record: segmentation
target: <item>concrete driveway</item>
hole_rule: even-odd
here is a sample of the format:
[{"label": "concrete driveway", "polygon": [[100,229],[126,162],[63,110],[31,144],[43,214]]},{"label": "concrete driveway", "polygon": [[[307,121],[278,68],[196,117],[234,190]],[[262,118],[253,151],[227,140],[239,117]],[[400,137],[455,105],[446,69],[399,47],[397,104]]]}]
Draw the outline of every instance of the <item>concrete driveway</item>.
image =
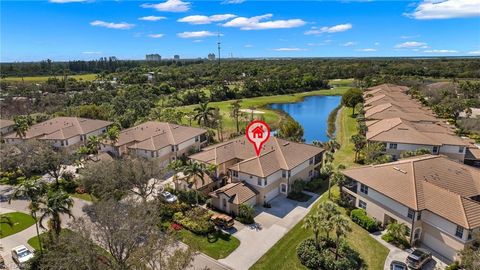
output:
[{"label": "concrete driveway", "polygon": [[270,202],[272,207],[267,209],[260,206],[256,208],[256,216],[255,218],[256,224],[250,225],[244,225],[240,224],[232,234],[241,241],[240,246],[226,258],[219,260],[222,263],[233,269],[241,270],[249,268],[294,226],[309,212],[315,201],[319,199],[319,194],[305,192],[313,197],[310,200],[302,203],[291,200],[282,195],[278,196]]}]

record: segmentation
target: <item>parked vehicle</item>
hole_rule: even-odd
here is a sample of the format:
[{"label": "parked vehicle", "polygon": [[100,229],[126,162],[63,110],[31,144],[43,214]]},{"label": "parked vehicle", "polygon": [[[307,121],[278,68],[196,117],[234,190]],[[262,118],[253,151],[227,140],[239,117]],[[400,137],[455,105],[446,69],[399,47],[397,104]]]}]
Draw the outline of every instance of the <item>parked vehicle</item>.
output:
[{"label": "parked vehicle", "polygon": [[408,269],[407,264],[404,264],[406,263],[399,261],[395,261],[395,260],[391,262],[390,266],[390,270],[406,270]]},{"label": "parked vehicle", "polygon": [[427,263],[432,259],[432,254],[428,251],[424,249],[417,248],[407,256],[406,262],[409,268],[417,270],[420,269]]},{"label": "parked vehicle", "polygon": [[223,214],[214,214],[211,218],[212,222],[217,226],[224,229],[228,229],[233,227],[234,225],[234,219],[230,216]]},{"label": "parked vehicle", "polygon": [[24,268],[29,260],[33,258],[34,254],[27,248],[23,245],[21,245],[16,247],[11,250],[12,256],[13,259],[15,263],[17,263],[20,268]]},{"label": "parked vehicle", "polygon": [[177,201],[178,200],[177,196],[174,195],[167,191],[165,191],[161,193],[160,196],[162,200],[168,203],[173,203]]}]

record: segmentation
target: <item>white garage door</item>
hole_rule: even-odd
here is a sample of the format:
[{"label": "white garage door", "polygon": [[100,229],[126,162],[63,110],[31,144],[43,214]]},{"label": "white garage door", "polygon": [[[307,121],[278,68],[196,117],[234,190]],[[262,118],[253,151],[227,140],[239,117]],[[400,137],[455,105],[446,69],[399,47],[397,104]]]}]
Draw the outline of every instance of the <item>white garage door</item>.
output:
[{"label": "white garage door", "polygon": [[455,250],[436,238],[430,234],[428,233],[424,233],[422,243],[438,253],[443,256],[453,261],[455,256],[457,252]]},{"label": "white garage door", "polygon": [[279,195],[279,188],[277,188],[279,187],[275,188],[269,192],[267,193],[266,197],[266,201],[268,202],[274,198],[278,195]]}]

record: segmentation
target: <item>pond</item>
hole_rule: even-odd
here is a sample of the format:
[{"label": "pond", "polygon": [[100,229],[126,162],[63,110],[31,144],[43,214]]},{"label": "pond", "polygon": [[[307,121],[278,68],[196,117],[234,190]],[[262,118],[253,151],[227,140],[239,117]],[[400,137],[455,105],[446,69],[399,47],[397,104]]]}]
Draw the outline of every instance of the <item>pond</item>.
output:
[{"label": "pond", "polygon": [[302,125],[304,130],[304,137],[306,142],[310,143],[314,140],[325,142],[329,139],[327,135],[328,123],[328,117],[331,111],[339,105],[341,101],[341,96],[310,96],[299,102],[291,103],[270,104],[270,107],[274,109],[281,110],[287,113]]}]

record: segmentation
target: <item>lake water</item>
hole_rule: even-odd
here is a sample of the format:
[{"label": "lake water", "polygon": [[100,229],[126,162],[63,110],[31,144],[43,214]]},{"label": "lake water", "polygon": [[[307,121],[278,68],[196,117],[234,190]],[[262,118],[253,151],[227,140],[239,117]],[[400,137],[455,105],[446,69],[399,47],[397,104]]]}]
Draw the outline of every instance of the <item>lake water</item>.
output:
[{"label": "lake water", "polygon": [[279,104],[270,104],[270,108],[281,110],[287,113],[302,125],[304,130],[304,137],[307,143],[311,143],[314,139],[323,142],[328,141],[327,131],[328,127],[328,117],[331,111],[339,105],[341,101],[341,96],[311,96],[304,98],[302,102]]}]

